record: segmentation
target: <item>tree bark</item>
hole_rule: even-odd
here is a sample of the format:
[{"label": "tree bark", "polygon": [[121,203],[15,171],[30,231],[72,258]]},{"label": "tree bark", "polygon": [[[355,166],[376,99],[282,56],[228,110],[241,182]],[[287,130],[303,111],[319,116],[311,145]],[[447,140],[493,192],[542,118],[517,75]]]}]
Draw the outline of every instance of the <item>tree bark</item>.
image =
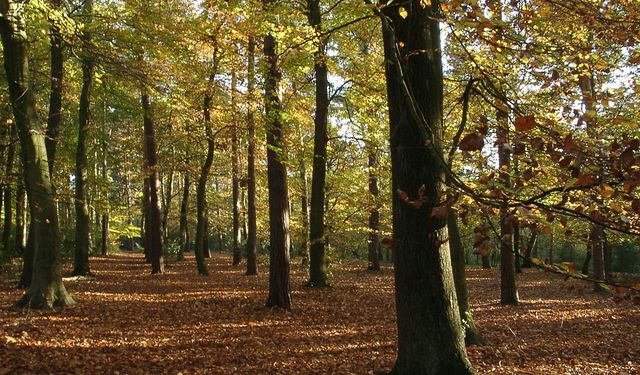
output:
[{"label": "tree bark", "polygon": [[44,134],[36,127],[38,123],[35,98],[30,82],[28,58],[26,52],[28,41],[24,16],[23,4],[7,0],[0,0],[0,31],[2,38],[4,62],[9,88],[9,94],[20,141],[23,166],[24,181],[29,201],[29,207],[33,225],[31,229],[34,247],[33,273],[29,288],[17,304],[22,307],[41,308],[70,305],[75,303],[66,290],[62,280],[62,266],[60,256],[60,239],[56,200],[49,172]]},{"label": "tree bark", "polygon": [[233,243],[233,256],[232,263],[234,266],[240,264],[242,259],[241,250],[240,202],[239,172],[238,151],[238,126],[235,115],[236,109],[236,101],[237,79],[236,74],[232,71],[231,78],[231,108],[233,115],[231,130],[231,144],[232,150],[231,154],[232,184],[232,197],[233,219],[232,231]]},{"label": "tree bark", "polygon": [[189,251],[188,219],[188,206],[190,183],[190,179],[187,171],[186,173],[185,171],[183,179],[183,191],[181,204],[180,209],[180,225],[179,229],[180,235],[180,243],[177,258],[178,262],[184,260],[184,253]]},{"label": "tree bark", "polygon": [[468,287],[467,288],[465,261],[465,253],[460,234],[457,215],[454,209],[448,208],[447,224],[449,239],[450,253],[456,293],[461,320],[464,331],[465,344],[470,345],[482,345],[483,341],[475,324],[469,302]]},{"label": "tree bark", "polygon": [[248,56],[247,79],[248,108],[247,113],[248,140],[247,161],[247,212],[248,228],[246,249],[247,263],[246,275],[257,275],[257,258],[256,254],[257,230],[256,197],[255,155],[256,138],[255,134],[255,38],[252,34],[248,41]]},{"label": "tree bark", "polygon": [[327,122],[329,102],[328,93],[328,72],[326,62],[326,42],[325,37],[321,36],[321,17],[320,0],[308,0],[308,21],[318,37],[316,50],[314,54],[315,90],[314,146],[311,194],[310,233],[310,268],[308,285],[320,287],[328,286],[325,249],[325,224],[324,219],[327,143],[328,139],[327,132]]},{"label": "tree bark", "polygon": [[[26,229],[27,231],[26,219],[25,215],[27,202],[26,199],[26,193],[22,179],[18,178],[16,193],[16,215],[15,222],[16,220],[15,235],[15,253],[21,255],[25,253],[27,234]],[[25,264],[31,264],[27,263],[25,258]]]},{"label": "tree bark", "polygon": [[147,237],[147,242],[150,247],[149,254],[152,268],[151,273],[156,274],[164,273],[164,249],[160,202],[158,191],[159,189],[157,147],[155,136],[155,125],[153,121],[149,96],[145,89],[142,93],[141,100],[143,109],[144,131],[145,174],[149,187],[148,207],[146,220],[148,220],[148,230],[145,234]]},{"label": "tree bark", "polygon": [[369,260],[368,270],[373,271],[379,271],[380,269],[379,255],[380,251],[380,243],[378,234],[379,228],[379,203],[378,205],[379,194],[378,181],[376,171],[378,164],[374,150],[370,150],[368,157],[368,171],[369,179],[368,188],[373,200],[373,206],[370,210],[369,217],[368,262]]},{"label": "tree bark", "polygon": [[307,170],[306,163],[304,159],[304,155],[301,155],[299,166],[300,179],[302,192],[300,197],[302,224],[302,241],[301,246],[302,266],[308,266],[309,262],[309,254],[310,250],[309,239],[309,206],[308,187]]},{"label": "tree bark", "polygon": [[[432,0],[429,7],[419,0],[412,0],[408,3],[395,0],[382,4],[382,17],[387,85],[387,97],[389,108],[393,203],[393,224],[396,304],[398,333],[398,354],[392,374],[470,374],[475,373],[467,358],[457,301],[447,238],[446,220],[430,213],[438,205],[445,169],[442,153],[442,128],[443,82],[439,25],[438,20],[440,1]],[[402,199],[399,191],[406,193],[410,200],[417,202],[415,206]],[[400,15],[400,6],[407,13]]]},{"label": "tree bark", "polygon": [[[82,59],[82,85],[78,117],[79,121],[78,126],[75,173],[75,191],[74,200],[76,217],[75,228],[74,265],[72,274],[76,276],[86,276],[91,274],[89,264],[89,254],[91,246],[90,228],[91,222],[88,209],[88,200],[86,188],[87,182],[87,146],[90,123],[91,92],[92,88],[95,63],[87,50],[91,39],[90,35],[86,30],[82,36],[84,47]],[[93,6],[93,0],[85,0],[84,12],[89,24]]]},{"label": "tree bark", "polygon": [[[9,182],[4,187],[4,192],[3,196],[4,202],[4,218],[2,240],[4,251],[10,254],[15,250],[10,248],[13,228],[13,211],[12,207],[13,193],[12,184]],[[9,144],[7,152],[7,158],[5,167],[5,171],[8,181],[12,181],[15,157],[15,142],[17,138],[17,131],[16,126],[11,126],[9,140]]]},{"label": "tree bark", "polygon": [[[59,127],[62,116],[62,98],[63,68],[64,60],[62,43],[63,41],[60,26],[56,18],[50,18],[50,56],[51,60],[50,71],[50,82],[49,113],[47,123],[46,137],[45,142],[48,159],[49,174],[53,178],[57,144],[59,132]],[[50,2],[53,10],[57,11],[61,10],[62,4],[62,0],[51,0]]]},{"label": "tree bark", "polygon": [[[278,41],[273,33],[269,33],[264,36],[264,58],[267,67],[264,92],[265,98],[267,145],[267,168],[269,203],[270,262],[269,267],[269,293],[266,306],[287,309],[291,308],[290,285],[290,248],[289,225],[289,205],[286,167],[282,159],[284,143],[284,125],[282,121],[282,106],[278,91],[281,77],[277,54]],[[269,8],[274,4],[274,0],[262,0],[264,7]]]},{"label": "tree bark", "polygon": [[[101,253],[104,257],[109,255],[109,211],[108,204],[104,206],[101,221]],[[108,164],[107,155],[108,149],[107,136],[111,132],[107,133],[106,128],[105,118],[103,117],[102,124],[102,138],[101,142],[102,158],[102,166],[101,170],[102,176],[102,180],[106,185],[108,174]],[[106,116],[106,105],[103,101],[103,106],[104,110],[103,115]],[[104,200],[108,200],[108,193]]]},{"label": "tree bark", "polygon": [[170,212],[172,200],[173,192],[174,174],[176,173],[172,169],[169,173],[166,184],[164,184],[163,192],[164,202],[162,213],[163,240],[166,245],[168,239],[168,231],[167,227],[168,217]]},{"label": "tree bark", "polygon": [[[204,247],[208,248],[208,230],[207,226],[208,216],[206,212],[206,186],[208,177],[213,160],[215,146],[213,132],[211,128],[210,111],[212,99],[209,89],[204,97],[203,110],[205,132],[207,139],[207,155],[203,164],[199,178],[196,193],[197,222],[196,228],[195,252],[198,274],[204,276],[208,276],[209,274],[205,260],[205,254]],[[214,84],[215,76],[214,72],[209,78],[209,88]]]},{"label": "tree bark", "polygon": [[[515,277],[515,255],[513,245],[513,219],[508,209],[508,203],[506,199],[503,199],[500,211],[500,269],[501,278],[500,299],[501,304],[506,305],[517,305],[519,300]],[[509,190],[511,185],[510,176],[511,153],[508,141],[508,114],[502,109],[498,109],[497,114],[498,129],[497,133],[499,168],[499,179],[504,190]]]}]

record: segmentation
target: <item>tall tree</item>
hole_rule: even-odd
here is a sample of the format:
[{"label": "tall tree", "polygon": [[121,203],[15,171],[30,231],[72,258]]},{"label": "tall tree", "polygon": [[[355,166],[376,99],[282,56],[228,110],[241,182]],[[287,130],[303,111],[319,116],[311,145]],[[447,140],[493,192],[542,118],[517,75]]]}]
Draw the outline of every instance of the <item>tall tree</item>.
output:
[{"label": "tall tree", "polygon": [[257,231],[256,198],[255,148],[256,150],[255,122],[255,37],[251,34],[248,39],[247,58],[248,58],[247,73],[247,89],[248,99],[247,116],[248,138],[247,163],[247,212],[248,228],[246,249],[247,263],[246,275],[257,275],[257,269],[256,245]]},{"label": "tall tree", "polygon": [[389,108],[393,203],[393,237],[395,245],[395,281],[398,334],[398,356],[392,372],[396,374],[469,374],[475,373],[467,358],[458,308],[447,240],[446,220],[434,210],[439,207],[445,168],[442,153],[442,128],[443,84],[439,21],[440,1],[432,0],[428,6],[421,0],[383,2],[382,17],[387,85],[387,97]]},{"label": "tall tree", "polygon": [[72,274],[85,276],[91,274],[89,264],[89,254],[91,246],[90,227],[91,220],[88,209],[88,195],[86,190],[87,180],[87,138],[91,122],[90,115],[91,100],[95,62],[89,51],[89,46],[91,42],[91,34],[86,28],[90,26],[93,9],[93,0],[86,0],[84,4],[85,30],[82,37],[83,45],[83,55],[81,60],[82,68],[82,86],[78,118],[78,130],[75,172],[75,194],[74,199],[76,216],[75,229],[74,266]]},{"label": "tall tree", "polygon": [[153,120],[150,99],[146,88],[144,88],[141,95],[141,100],[143,112],[144,138],[145,170],[145,178],[148,184],[148,191],[149,195],[147,200],[148,206],[145,219],[148,223],[147,230],[145,231],[146,243],[150,249],[145,249],[148,253],[152,268],[152,274],[164,273],[164,261],[163,256],[164,250],[159,191],[158,164],[156,136],[155,135],[155,125]]},{"label": "tall tree", "polygon": [[[368,186],[369,192],[372,196],[374,201],[374,206],[370,209],[369,216],[369,228],[368,251],[368,270],[375,271],[379,271],[380,269],[379,255],[380,251],[379,233],[379,225],[380,217],[378,201],[379,194],[378,181],[376,170],[378,163],[374,150],[370,149],[368,157],[368,172],[369,182]],[[368,148],[374,148],[370,144]]]},{"label": "tall tree", "polygon": [[56,147],[58,139],[60,123],[62,118],[62,95],[64,66],[63,41],[60,22],[61,20],[60,13],[63,2],[62,0],[50,0],[52,10],[49,16],[50,31],[49,35],[50,43],[50,57],[51,61],[50,68],[50,84],[49,107],[49,114],[47,122],[46,137],[45,142],[48,158],[49,173],[53,177],[56,153]]},{"label": "tall tree", "polygon": [[231,75],[231,109],[232,113],[231,136],[231,152],[232,196],[233,218],[232,232],[233,242],[233,256],[232,265],[239,265],[242,259],[241,252],[241,237],[240,214],[240,197],[238,151],[238,124],[236,120],[236,105],[237,77],[234,71]]},{"label": "tall tree", "polygon": [[[13,217],[12,203],[13,195],[13,190],[11,182],[8,182],[3,188],[4,192],[3,196],[4,202],[4,218],[2,238],[3,248],[5,252],[9,252],[14,251],[9,247],[11,246]],[[7,158],[5,167],[5,171],[8,179],[12,177],[13,173],[15,157],[15,151],[16,147],[15,143],[17,136],[15,125],[12,125],[9,134],[9,143],[7,153]]]},{"label": "tall tree", "polygon": [[309,23],[314,30],[316,37],[317,48],[314,54],[315,92],[314,147],[311,194],[310,235],[310,268],[308,285],[322,287],[328,285],[325,249],[325,221],[324,223],[327,144],[328,140],[327,127],[329,102],[328,93],[328,71],[326,63],[326,36],[322,36],[320,0],[308,0],[308,17]]},{"label": "tall tree", "polygon": [[[291,308],[290,285],[290,247],[289,224],[289,205],[286,167],[283,160],[284,140],[284,125],[282,119],[282,105],[279,90],[281,75],[277,53],[278,41],[275,34],[269,31],[264,37],[263,53],[267,68],[264,86],[267,142],[267,168],[269,207],[270,258],[269,269],[269,295],[266,303],[266,307],[277,307],[287,309]],[[266,12],[273,10],[275,0],[261,0]]]},{"label": "tall tree", "polygon": [[177,258],[178,261],[184,260],[184,252],[187,252],[189,249],[189,242],[188,219],[188,207],[190,184],[190,180],[188,172],[185,171],[183,178],[183,190],[182,199],[180,207],[180,222],[179,227],[180,243]]},{"label": "tall tree", "polygon": [[[503,305],[518,305],[518,294],[515,277],[515,258],[513,236],[513,218],[509,212],[507,198],[502,200],[502,206],[500,210],[500,254],[501,262],[500,266],[501,276],[501,296],[500,300]],[[497,116],[498,127],[496,136],[498,145],[499,178],[504,190],[511,187],[510,178],[511,170],[510,159],[511,153],[508,138],[508,115],[506,111],[503,107],[498,105]]]},{"label": "tall tree", "polygon": [[24,15],[24,4],[20,2],[0,0],[0,32],[2,36],[3,53],[10,98],[20,141],[23,167],[24,181],[29,201],[29,207],[33,224],[31,228],[34,249],[33,272],[29,288],[17,305],[23,307],[42,308],[74,304],[73,300],[67,292],[62,280],[62,266],[60,256],[60,239],[56,199],[50,176],[43,129],[39,129],[35,98],[31,83],[27,50],[28,40]]}]

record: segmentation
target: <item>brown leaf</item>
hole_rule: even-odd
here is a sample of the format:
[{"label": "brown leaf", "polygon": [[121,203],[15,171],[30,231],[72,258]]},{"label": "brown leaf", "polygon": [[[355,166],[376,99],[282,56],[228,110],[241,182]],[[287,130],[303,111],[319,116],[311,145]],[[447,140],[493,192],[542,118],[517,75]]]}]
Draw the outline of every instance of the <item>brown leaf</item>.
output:
[{"label": "brown leaf", "polygon": [[475,133],[469,133],[461,140],[459,146],[460,150],[469,152],[474,151],[478,151],[482,149],[484,145],[484,139],[479,134]]},{"label": "brown leaf", "polygon": [[535,128],[536,124],[535,117],[532,115],[528,115],[526,116],[522,116],[516,117],[515,122],[515,126],[516,130],[523,132],[526,132],[531,130]]}]

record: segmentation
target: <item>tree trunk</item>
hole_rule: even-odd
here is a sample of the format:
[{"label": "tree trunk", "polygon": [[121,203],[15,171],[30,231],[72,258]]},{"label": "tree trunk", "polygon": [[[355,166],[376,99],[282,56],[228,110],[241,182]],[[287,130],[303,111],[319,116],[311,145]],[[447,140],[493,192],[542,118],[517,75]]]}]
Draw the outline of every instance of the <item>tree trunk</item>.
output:
[{"label": "tree trunk", "polygon": [[[62,116],[62,105],[63,67],[64,62],[62,42],[63,42],[60,26],[58,19],[54,17],[49,19],[50,27],[50,56],[51,60],[50,71],[50,82],[49,113],[47,122],[46,137],[45,142],[48,161],[49,174],[53,178],[56,153],[56,148],[59,132],[59,127]],[[50,2],[53,10],[60,11],[62,6],[62,0],[51,0]]]},{"label": "tree trunk", "polygon": [[[103,210],[101,221],[101,253],[104,257],[109,255],[109,211],[108,204],[105,204]],[[102,155],[102,166],[101,170],[102,174],[102,181],[107,184],[108,171],[107,167],[108,167],[107,153],[108,144],[106,139],[107,135],[105,120],[103,116],[102,127],[102,139],[101,143]],[[103,115],[106,115],[106,104],[103,103],[103,108],[105,108]],[[108,201],[108,190],[105,200]]]},{"label": "tree trunk", "polygon": [[534,248],[538,247],[537,246],[537,231],[535,230],[531,230],[531,234],[527,243],[524,255],[524,260],[522,266],[522,268],[531,268],[533,264],[531,261],[532,256]]},{"label": "tree trunk", "polygon": [[[447,238],[446,220],[431,213],[438,203],[442,187],[444,168],[442,152],[442,121],[443,79],[438,15],[440,5],[438,0],[432,0],[429,7],[419,0],[412,0],[409,4],[395,0],[383,6],[381,19],[383,27],[387,94],[389,109],[393,204],[393,224],[396,304],[398,333],[398,355],[392,374],[470,374],[475,373],[467,358],[457,301]],[[418,202],[413,205],[401,198],[400,190],[408,195],[407,200]],[[404,11],[400,14],[400,5]]]},{"label": "tree trunk", "polygon": [[145,177],[148,181],[149,187],[149,197],[148,202],[149,206],[147,220],[149,221],[148,230],[145,234],[147,236],[150,247],[149,253],[152,267],[151,274],[159,274],[164,273],[164,261],[163,256],[164,250],[160,203],[158,191],[159,189],[157,149],[155,134],[155,127],[152,116],[149,96],[145,89],[141,96],[144,119],[144,132],[145,172]]},{"label": "tree trunk", "polygon": [[465,260],[465,251],[461,240],[457,214],[452,208],[448,208],[447,224],[449,239],[450,253],[456,293],[460,315],[464,332],[465,343],[468,345],[482,345],[483,341],[475,324],[470,307],[466,277]]},{"label": "tree trunk", "polygon": [[13,169],[15,157],[15,143],[17,136],[17,130],[15,126],[11,126],[8,149],[7,152],[6,168],[5,173],[9,182],[4,187],[4,193],[3,197],[4,201],[4,219],[2,239],[3,247],[4,251],[9,255],[15,250],[11,248],[11,240],[13,228],[13,212],[12,208],[13,192],[11,181],[13,176]]},{"label": "tree trunk", "polygon": [[370,210],[369,219],[368,262],[369,260],[368,270],[373,271],[379,271],[380,269],[379,255],[380,251],[380,243],[378,234],[379,228],[379,203],[378,205],[379,193],[378,182],[376,170],[378,163],[374,150],[370,150],[368,158],[369,192],[371,194],[374,205]]},{"label": "tree trunk", "polygon": [[146,262],[149,263],[151,262],[151,249],[152,245],[150,242],[150,236],[146,235],[151,231],[149,218],[150,216],[149,209],[150,211],[150,196],[149,179],[144,177],[143,182],[143,196],[142,209],[141,232],[141,236],[143,240],[144,253]]},{"label": "tree trunk", "polygon": [[591,252],[593,263],[593,278],[597,280],[594,284],[594,292],[600,292],[605,290],[601,284],[601,281],[605,279],[604,268],[604,231],[602,226],[594,224],[591,228],[590,240]]},{"label": "tree trunk", "polygon": [[589,266],[592,256],[592,249],[589,247],[588,246],[586,253],[585,259],[582,266],[581,271],[582,274],[587,275],[589,274]]},{"label": "tree trunk", "polygon": [[303,237],[301,245],[302,266],[308,266],[309,262],[309,253],[310,249],[309,240],[309,206],[308,187],[307,170],[306,163],[304,159],[304,152],[301,156],[299,167],[301,187],[302,192],[300,198],[302,222],[302,237]]},{"label": "tree trunk", "polygon": [[[91,246],[90,228],[91,222],[88,209],[88,200],[86,188],[87,182],[87,140],[90,124],[91,93],[93,82],[94,68],[95,64],[87,49],[90,39],[90,34],[85,31],[82,36],[84,47],[82,62],[82,86],[80,99],[78,131],[75,172],[75,193],[74,198],[76,218],[75,227],[74,266],[72,273],[75,276],[86,276],[91,274],[89,264],[89,254]],[[84,6],[85,17],[91,17],[93,0],[86,0]]]},{"label": "tree trunk", "polygon": [[188,206],[190,183],[188,172],[185,172],[184,174],[182,199],[180,209],[180,225],[179,229],[180,235],[180,243],[177,258],[178,262],[184,260],[184,253],[189,251],[188,219]]},{"label": "tree trunk", "polygon": [[[208,216],[206,212],[206,186],[208,177],[213,160],[215,143],[210,121],[210,111],[212,99],[209,90],[204,97],[203,110],[205,132],[207,139],[207,155],[202,167],[198,182],[196,193],[197,222],[196,227],[195,253],[198,273],[199,275],[208,276],[209,274],[205,260],[205,254],[204,247],[208,248],[208,230],[207,226]],[[209,86],[213,85],[215,78],[215,72],[209,77]]]},{"label": "tree trunk", "polygon": [[518,273],[522,273],[521,258],[520,248],[521,244],[520,229],[519,225],[515,225],[517,226],[514,226],[513,239],[514,245],[513,245],[515,256],[515,272]]},{"label": "tree trunk", "polygon": [[247,263],[246,275],[257,275],[257,258],[256,254],[257,228],[256,199],[255,154],[255,144],[256,140],[255,133],[255,36],[249,36],[248,47],[247,89],[248,99],[247,123],[248,129],[247,171],[247,200],[248,198],[247,210],[248,228],[246,249]]},{"label": "tree trunk", "polygon": [[[277,38],[271,33],[264,35],[264,58],[267,68],[265,79],[265,102],[267,137],[267,168],[269,203],[270,262],[269,267],[269,293],[266,306],[287,309],[291,308],[290,285],[290,275],[289,203],[287,184],[287,174],[286,167],[282,159],[284,150],[284,125],[282,121],[282,104],[278,93],[281,76],[277,58]],[[262,0],[266,9],[273,6],[275,0]]]},{"label": "tree trunk", "polygon": [[21,307],[42,308],[70,305],[75,303],[66,290],[62,281],[62,267],[59,248],[60,239],[56,200],[49,172],[44,134],[36,127],[38,123],[35,98],[30,83],[28,58],[26,53],[27,39],[23,4],[7,0],[0,0],[0,31],[2,35],[4,62],[9,89],[10,98],[20,141],[23,166],[24,181],[29,199],[29,206],[33,225],[31,229],[34,247],[33,273],[29,288],[17,305]]},{"label": "tree trunk", "polygon": [[[504,198],[500,212],[500,270],[501,277],[500,302],[504,305],[517,305],[519,300],[515,276],[515,255],[513,245],[513,218],[508,209],[508,202]],[[502,109],[498,109],[497,114],[498,129],[496,137],[498,142],[499,178],[503,189],[507,190],[511,188],[510,177],[510,161],[511,156],[510,147],[508,141],[508,114]]]},{"label": "tree trunk", "polygon": [[485,254],[487,255],[482,255],[481,258],[482,268],[485,269],[490,269],[492,268],[490,254]]},{"label": "tree trunk", "polygon": [[232,227],[233,247],[233,256],[232,263],[234,266],[240,264],[242,259],[241,250],[240,203],[239,176],[238,147],[238,126],[235,115],[236,110],[236,101],[237,79],[236,74],[232,71],[231,78],[231,108],[233,115],[231,131],[231,153],[232,193],[233,223]]},{"label": "tree trunk", "polygon": [[166,244],[168,240],[168,228],[167,224],[172,202],[173,189],[174,177],[174,170],[171,170],[167,179],[168,181],[164,185],[163,192],[164,200],[163,198],[164,204],[162,214],[163,242]]},{"label": "tree trunk", "polygon": [[310,269],[308,286],[314,286],[323,287],[328,285],[325,249],[325,224],[324,220],[327,143],[328,139],[327,132],[327,122],[329,102],[328,93],[328,71],[326,63],[326,38],[322,36],[320,0],[308,0],[308,19],[309,23],[319,37],[317,48],[314,54],[314,67],[316,84],[315,89],[314,147],[311,194],[310,233]]},{"label": "tree trunk", "polygon": [[[16,220],[15,237],[15,253],[21,255],[25,253],[27,234],[27,229],[25,213],[26,211],[26,193],[22,179],[18,178],[16,193],[16,215],[15,222]],[[25,258],[25,264],[33,264],[31,263],[27,263]]]}]

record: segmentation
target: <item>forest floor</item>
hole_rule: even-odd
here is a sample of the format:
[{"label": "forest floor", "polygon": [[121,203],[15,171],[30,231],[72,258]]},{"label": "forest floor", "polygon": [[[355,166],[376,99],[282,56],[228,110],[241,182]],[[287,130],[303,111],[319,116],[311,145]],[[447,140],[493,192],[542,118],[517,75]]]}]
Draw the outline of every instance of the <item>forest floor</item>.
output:
[{"label": "forest floor", "polygon": [[[232,267],[230,255],[215,254],[209,261],[210,277],[197,277],[193,255],[183,262],[170,264],[164,275],[149,275],[150,267],[142,261],[141,254],[119,254],[109,257],[95,257],[90,260],[95,281],[66,279],[65,284],[77,302],[75,306],[51,311],[17,310],[9,308],[23,293],[7,281],[7,274],[0,277],[0,374],[372,374],[390,371],[396,351],[392,268],[387,264],[378,274],[366,272],[364,262],[347,262],[332,266],[332,288],[316,289],[304,287],[305,273],[297,258],[292,261],[292,299],[295,307],[290,311],[265,309],[268,278],[266,265],[261,263],[260,276],[244,277],[244,267]],[[500,307],[498,270],[468,269],[469,284],[475,320],[488,345],[468,347],[469,356],[479,374],[640,374],[640,306],[625,300],[616,302],[611,294],[593,294],[590,285],[576,280],[564,281],[561,277],[537,270],[527,270],[517,277],[522,304],[515,307]]]}]

